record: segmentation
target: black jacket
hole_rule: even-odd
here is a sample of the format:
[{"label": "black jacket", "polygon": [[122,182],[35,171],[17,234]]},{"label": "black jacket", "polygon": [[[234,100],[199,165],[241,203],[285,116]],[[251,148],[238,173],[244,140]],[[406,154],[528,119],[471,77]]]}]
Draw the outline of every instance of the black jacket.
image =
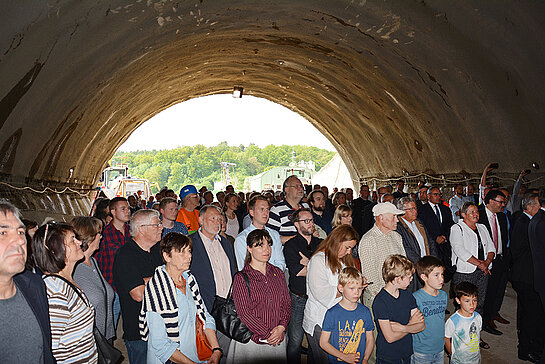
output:
[{"label": "black jacket", "polygon": [[532,218],[529,224],[528,233],[533,262],[534,276],[534,288],[541,295],[545,295],[545,279],[542,278],[545,276],[545,211],[541,209]]},{"label": "black jacket", "polygon": [[520,282],[529,284],[533,286],[534,282],[534,273],[532,257],[528,234],[528,228],[530,221],[529,217],[523,213],[516,221],[512,231],[510,247],[512,261],[511,274],[511,280],[514,282]]},{"label": "black jacket", "polygon": [[[502,249],[502,254],[504,258],[509,260],[509,250],[507,246],[509,239],[509,235],[507,217],[503,212],[498,212],[496,216],[498,220],[500,228]],[[490,236],[493,240],[493,234],[485,209],[486,207],[483,205],[479,205],[479,220],[478,222],[486,226],[490,234]]]},{"label": "black jacket", "polygon": [[[42,331],[43,343],[43,356],[45,364],[51,364],[55,363],[51,349],[51,336],[48,300],[44,283],[40,276],[29,271],[25,271],[13,277],[16,286],[20,291],[28,303],[34,314]],[[14,340],[24,340],[24,338],[14,338]],[[25,319],[23,318],[14,318],[17,319]],[[1,323],[5,325],[6,323]]]}]

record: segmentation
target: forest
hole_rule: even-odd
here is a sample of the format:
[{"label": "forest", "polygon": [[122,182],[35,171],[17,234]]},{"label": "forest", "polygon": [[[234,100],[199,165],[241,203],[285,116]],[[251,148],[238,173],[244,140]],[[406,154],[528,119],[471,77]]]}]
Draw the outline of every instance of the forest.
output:
[{"label": "forest", "polygon": [[225,162],[236,164],[230,172],[231,181],[237,189],[243,189],[244,181],[246,177],[255,175],[277,166],[286,166],[292,161],[292,150],[295,154],[295,162],[312,160],[316,165],[317,172],[334,156],[335,152],[313,147],[298,145],[291,146],[285,145],[277,146],[271,145],[261,148],[253,144],[247,146],[229,146],[225,141],[216,146],[208,147],[201,145],[180,147],[168,150],[137,151],[129,152],[117,151],[111,160],[109,165],[128,164],[130,176],[149,179],[154,193],[164,186],[172,188],[177,194],[181,187],[187,184],[194,184],[198,188],[204,186],[213,191],[215,181],[221,181],[222,175],[220,163]]}]

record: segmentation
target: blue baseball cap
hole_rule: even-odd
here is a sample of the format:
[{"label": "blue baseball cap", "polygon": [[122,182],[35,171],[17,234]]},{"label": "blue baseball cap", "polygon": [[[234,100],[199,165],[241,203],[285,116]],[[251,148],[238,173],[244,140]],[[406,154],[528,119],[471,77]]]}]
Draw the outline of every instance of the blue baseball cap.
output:
[{"label": "blue baseball cap", "polygon": [[198,194],[198,192],[195,186],[193,185],[187,185],[183,187],[182,187],[179,194],[180,199],[183,200],[187,195],[192,194]]}]

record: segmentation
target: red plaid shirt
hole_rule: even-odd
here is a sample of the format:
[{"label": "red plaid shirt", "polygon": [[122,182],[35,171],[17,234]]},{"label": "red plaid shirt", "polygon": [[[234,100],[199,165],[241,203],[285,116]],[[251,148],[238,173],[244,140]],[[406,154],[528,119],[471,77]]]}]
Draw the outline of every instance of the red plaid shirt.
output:
[{"label": "red plaid shirt", "polygon": [[113,266],[115,254],[118,249],[125,244],[130,236],[129,227],[128,223],[125,224],[125,228],[124,235],[110,222],[103,230],[100,248],[96,255],[96,259],[99,267],[104,277],[113,288],[115,289],[113,278]]}]

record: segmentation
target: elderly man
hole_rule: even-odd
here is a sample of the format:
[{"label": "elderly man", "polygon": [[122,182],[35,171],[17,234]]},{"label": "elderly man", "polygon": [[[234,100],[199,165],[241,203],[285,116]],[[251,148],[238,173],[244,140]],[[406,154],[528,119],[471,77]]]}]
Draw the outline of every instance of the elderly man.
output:
[{"label": "elderly man", "polygon": [[163,263],[160,252],[159,243],[163,226],[156,210],[137,210],[132,216],[130,222],[130,229],[131,237],[126,244],[119,248],[115,257],[113,268],[113,275],[120,301],[123,321],[123,335],[131,364],[138,363],[146,363],[147,345],[141,338],[139,330],[138,318],[142,303],[145,285],[153,275],[156,267]]},{"label": "elderly man", "polygon": [[[397,204],[397,208],[405,212],[403,216],[399,217],[399,221],[396,230],[401,236],[403,245],[406,253],[406,257],[415,264],[423,257],[427,255],[438,257],[436,244],[432,242],[423,224],[417,219],[418,215],[416,201],[410,196],[400,198]],[[414,292],[422,287],[422,282],[421,284],[417,272],[408,288],[412,292]]]},{"label": "elderly man", "polygon": [[297,230],[297,235],[286,242],[284,248],[284,254],[289,272],[289,286],[291,301],[291,319],[288,328],[288,344],[287,348],[288,364],[301,363],[301,345],[304,332],[302,326],[304,311],[307,299],[306,282],[307,265],[311,256],[322,240],[314,236],[315,228],[311,209],[303,208],[293,212],[292,219]]},{"label": "elderly man", "polygon": [[198,230],[199,226],[199,213],[197,209],[199,205],[200,200],[195,186],[191,185],[187,185],[182,187],[180,191],[180,198],[182,201],[182,206],[178,211],[176,221],[183,223],[191,234]]},{"label": "elderly man", "polygon": [[271,250],[271,255],[269,259],[270,263],[285,271],[286,265],[282,249],[282,244],[280,236],[277,231],[265,226],[269,218],[269,205],[266,197],[259,195],[252,198],[249,203],[249,213],[252,218],[252,222],[250,226],[239,233],[234,242],[234,248],[238,271],[243,269],[247,253],[247,237],[252,230],[259,229],[264,229],[268,231],[272,239],[273,243]]},{"label": "elderly man", "polygon": [[479,223],[483,224],[487,227],[495,247],[496,254],[492,263],[492,267],[487,289],[483,315],[483,330],[495,335],[500,335],[503,333],[497,329],[494,320],[503,324],[509,324],[509,321],[502,317],[499,313],[502,303],[507,283],[510,263],[509,259],[508,242],[509,236],[507,216],[502,212],[507,202],[506,197],[500,190],[491,190],[484,196],[484,205],[479,206]]},{"label": "elderly man", "polygon": [[170,232],[177,232],[187,236],[189,233],[187,227],[182,223],[176,220],[178,209],[177,201],[173,198],[169,197],[164,197],[161,201],[159,205],[159,210],[162,217],[161,221],[163,225],[162,236],[163,237]]},{"label": "elderly man", "polygon": [[303,207],[308,208],[307,204],[301,202],[304,194],[303,185],[297,176],[291,174],[283,183],[284,200],[277,203],[270,209],[270,217],[267,226],[279,232],[283,244],[298,233],[293,223],[290,219],[291,214],[296,210]]},{"label": "elderly man", "polygon": [[396,231],[398,220],[398,215],[404,214],[405,212],[396,208],[391,202],[386,202],[375,205],[372,212],[375,217],[375,225],[360,239],[358,252],[361,263],[363,275],[367,278],[367,282],[374,282],[366,288],[363,295],[363,302],[367,307],[371,309],[374,298],[385,285],[382,275],[382,267],[384,262],[388,256],[395,254],[405,255],[405,249],[404,249],[401,236]]},{"label": "elderly man", "polygon": [[[209,312],[211,313],[215,299],[215,295],[225,298],[228,294],[232,283],[232,279],[236,271],[235,266],[235,260],[233,248],[230,242],[219,234],[222,217],[218,208],[212,205],[207,205],[202,207],[199,213],[199,220],[200,226],[199,230],[190,236],[192,242],[193,254],[190,269],[196,279],[199,286],[201,295],[205,305]],[[216,334],[223,354],[221,362],[225,362],[230,344],[230,339],[217,330]]]},{"label": "elderly man", "polygon": [[512,264],[510,277],[513,287],[517,293],[518,331],[518,355],[519,359],[534,362],[538,362],[540,358],[544,343],[543,337],[540,332],[545,322],[545,315],[539,295],[534,287],[534,270],[529,240],[529,223],[541,208],[537,194],[526,194],[522,200],[522,205],[523,212],[514,224],[512,232],[510,248],[512,256]]},{"label": "elderly man", "polygon": [[19,210],[8,202],[0,202],[0,341],[0,361],[4,363],[40,363],[51,364],[55,362],[51,352],[51,335],[49,322],[48,303],[44,283],[40,276],[29,271],[25,271],[25,264],[27,256],[27,248],[25,234],[25,226],[22,222]]}]

